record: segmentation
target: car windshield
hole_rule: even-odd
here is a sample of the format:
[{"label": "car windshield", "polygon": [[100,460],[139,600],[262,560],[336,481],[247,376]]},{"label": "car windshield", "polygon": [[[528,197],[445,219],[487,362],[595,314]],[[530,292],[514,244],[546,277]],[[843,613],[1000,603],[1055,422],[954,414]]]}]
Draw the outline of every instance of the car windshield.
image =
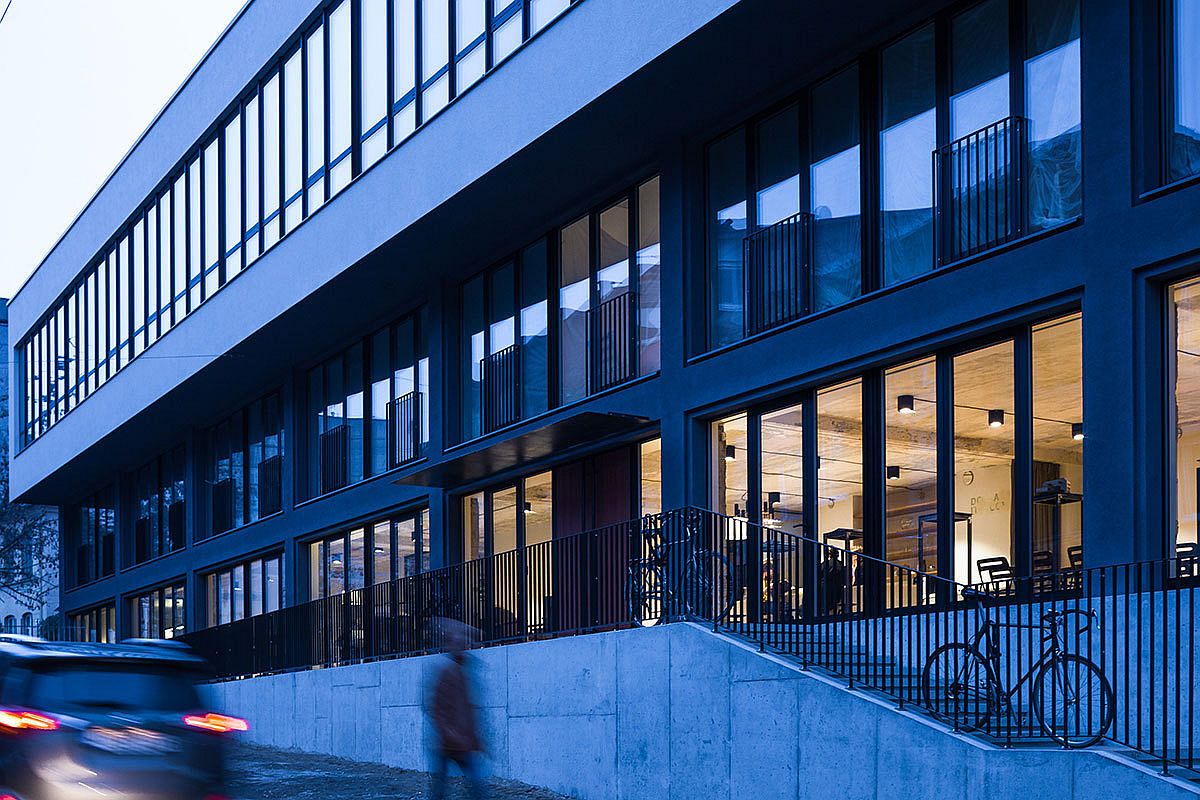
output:
[{"label": "car windshield", "polygon": [[63,708],[165,711],[184,711],[197,709],[201,703],[193,677],[184,671],[148,668],[144,665],[118,666],[86,664],[74,665],[44,665],[37,668],[28,687],[28,703],[31,707],[51,710]]}]

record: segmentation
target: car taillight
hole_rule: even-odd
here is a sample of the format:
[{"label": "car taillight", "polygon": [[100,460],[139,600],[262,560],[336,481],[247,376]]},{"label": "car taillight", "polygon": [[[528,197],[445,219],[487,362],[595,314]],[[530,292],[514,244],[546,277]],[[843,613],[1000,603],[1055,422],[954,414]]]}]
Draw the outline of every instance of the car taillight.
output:
[{"label": "car taillight", "polygon": [[27,730],[53,731],[58,729],[59,725],[58,721],[51,717],[30,711],[11,709],[0,709],[0,730],[14,731]]},{"label": "car taillight", "polygon": [[186,725],[213,732],[224,733],[249,730],[247,720],[216,713],[207,713],[202,715],[194,714],[184,716],[183,721]]}]

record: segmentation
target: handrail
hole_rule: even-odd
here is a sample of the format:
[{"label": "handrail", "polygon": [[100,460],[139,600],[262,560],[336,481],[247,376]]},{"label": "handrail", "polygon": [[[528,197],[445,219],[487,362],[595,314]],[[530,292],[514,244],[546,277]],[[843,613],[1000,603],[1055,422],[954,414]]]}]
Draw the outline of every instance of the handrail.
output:
[{"label": "handrail", "polygon": [[759,227],[743,238],[743,278],[745,297],[744,334],[750,336],[779,326],[808,314],[812,311],[813,214],[801,212],[767,226]]}]

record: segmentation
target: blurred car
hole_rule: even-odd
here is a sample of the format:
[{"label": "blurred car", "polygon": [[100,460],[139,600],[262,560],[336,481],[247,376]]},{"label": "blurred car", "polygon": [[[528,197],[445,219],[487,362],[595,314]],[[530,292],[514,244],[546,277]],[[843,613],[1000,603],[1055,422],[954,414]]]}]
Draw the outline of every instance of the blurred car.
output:
[{"label": "blurred car", "polygon": [[214,713],[204,699],[205,662],[183,644],[156,640],[128,640],[118,645],[49,642],[31,637],[0,634],[0,800],[66,800],[108,798],[144,800],[225,800],[225,759],[229,733],[248,727],[242,719]]}]

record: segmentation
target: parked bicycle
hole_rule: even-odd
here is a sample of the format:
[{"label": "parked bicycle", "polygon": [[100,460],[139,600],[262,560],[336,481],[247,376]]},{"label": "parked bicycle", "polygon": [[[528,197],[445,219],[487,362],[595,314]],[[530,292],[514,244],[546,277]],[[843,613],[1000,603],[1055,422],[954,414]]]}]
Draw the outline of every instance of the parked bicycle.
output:
[{"label": "parked bicycle", "polygon": [[682,523],[666,522],[668,528],[681,534],[676,538],[667,540],[663,532],[664,518],[649,516],[643,521],[640,531],[639,551],[630,557],[625,587],[626,603],[631,621],[642,626],[653,626],[671,614],[719,621],[727,616],[733,604],[733,571],[727,558],[720,552],[702,546],[703,518],[699,513],[690,512],[684,517]]},{"label": "parked bicycle", "polygon": [[[1000,623],[992,620],[983,602],[986,594],[970,589],[962,591],[964,599],[978,603],[982,623],[967,643],[955,642],[942,645],[928,657],[921,678],[922,698],[927,708],[940,718],[967,732],[986,729],[990,721],[1004,714],[1011,720],[1020,719],[1014,700],[1022,687],[1029,683],[1031,711],[1046,735],[1067,748],[1084,748],[1098,743],[1115,723],[1115,694],[1102,669],[1090,659],[1067,651],[1067,621],[1080,617],[1082,624],[1074,631],[1075,637],[1088,631],[1095,617],[1095,611],[1049,609],[1043,613],[1039,624]],[[1005,686],[1001,676],[1000,628],[1041,630],[1041,654],[1010,688]]]}]

